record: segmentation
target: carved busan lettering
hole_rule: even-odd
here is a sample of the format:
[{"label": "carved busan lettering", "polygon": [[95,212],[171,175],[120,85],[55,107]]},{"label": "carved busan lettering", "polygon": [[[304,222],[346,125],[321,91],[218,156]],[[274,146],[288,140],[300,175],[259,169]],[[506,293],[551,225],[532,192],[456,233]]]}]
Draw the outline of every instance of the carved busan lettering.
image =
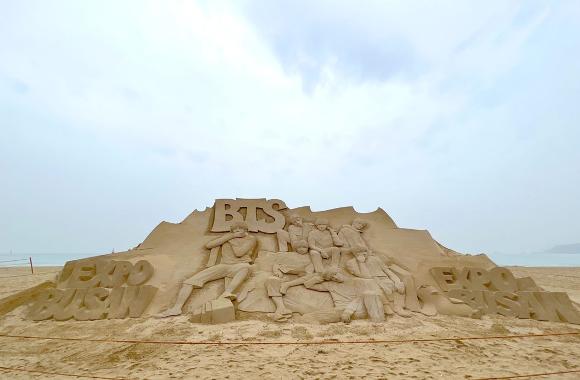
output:
[{"label": "carved busan lettering", "polygon": [[157,292],[157,288],[149,285],[144,285],[153,275],[153,266],[147,261],[141,260],[134,264],[127,261],[101,260],[92,260],[78,263],[67,263],[58,284],[63,288],[49,289],[41,294],[29,311],[28,318],[37,321],[51,319],[62,321],[72,319],[83,321],[87,320],[112,319],[141,316]]},{"label": "carved busan lettering", "polygon": [[[272,234],[279,230],[284,228],[285,222],[285,217],[280,211],[287,208],[283,201],[276,199],[267,200],[263,199],[216,199],[214,206],[214,220],[211,228],[211,232],[229,232],[232,224],[236,222],[245,222],[248,226],[249,232],[260,232]],[[267,220],[268,218],[273,220]]]},{"label": "carved busan lettering", "polygon": [[580,325],[580,314],[574,307],[566,293],[541,291],[533,284],[529,278],[516,279],[507,268],[496,267],[488,271],[481,268],[464,268],[460,270],[453,267],[437,267],[430,270],[431,274],[439,286],[449,298],[461,300],[474,309],[480,310],[485,314],[497,314],[505,316],[547,321],[566,322]]}]

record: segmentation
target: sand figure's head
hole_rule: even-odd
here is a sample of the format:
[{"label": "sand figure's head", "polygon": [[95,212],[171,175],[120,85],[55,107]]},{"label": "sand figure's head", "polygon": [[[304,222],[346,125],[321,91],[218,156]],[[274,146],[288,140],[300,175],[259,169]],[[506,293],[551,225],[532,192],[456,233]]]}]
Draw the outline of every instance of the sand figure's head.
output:
[{"label": "sand figure's head", "polygon": [[318,230],[322,231],[326,230],[329,224],[328,220],[324,218],[317,218],[315,222],[315,225]]},{"label": "sand figure's head", "polygon": [[331,266],[323,271],[322,274],[323,279],[327,281],[344,282],[344,277],[339,271],[338,267],[334,266]]},{"label": "sand figure's head", "polygon": [[249,228],[246,222],[241,221],[237,221],[233,223],[232,223],[230,227],[230,231],[237,237],[243,237],[248,235],[248,232]]},{"label": "sand figure's head", "polygon": [[303,221],[302,217],[297,214],[292,214],[289,218],[290,223],[297,226],[301,226],[303,225]]},{"label": "sand figure's head", "polygon": [[359,231],[361,231],[367,227],[368,226],[368,222],[362,219],[358,218],[357,218],[352,221],[352,227]]}]

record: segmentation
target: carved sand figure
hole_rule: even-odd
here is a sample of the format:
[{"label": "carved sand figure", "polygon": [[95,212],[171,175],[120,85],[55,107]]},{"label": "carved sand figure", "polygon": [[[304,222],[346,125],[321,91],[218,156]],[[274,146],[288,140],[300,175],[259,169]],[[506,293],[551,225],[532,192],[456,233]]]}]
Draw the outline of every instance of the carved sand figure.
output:
[{"label": "carved sand figure", "polygon": [[280,288],[280,293],[284,295],[288,292],[288,288],[299,285],[303,285],[307,288],[325,281],[330,281],[343,282],[344,280],[343,276],[339,273],[338,268],[332,266],[326,269],[321,273],[313,272],[311,266],[306,267],[306,273],[302,276],[293,280],[281,283]]},{"label": "carved sand figure", "polygon": [[[350,225],[343,225],[339,231],[338,236],[344,244],[344,247],[349,249],[352,252],[360,247],[365,248],[369,256],[373,256],[373,252],[371,248],[364,238],[363,231],[369,226],[368,222],[362,219],[355,218]],[[402,281],[405,287],[405,308],[414,312],[421,312],[421,307],[420,307],[416,292],[416,287],[414,279],[407,269],[389,257],[388,265],[390,270],[396,274],[398,278]]]},{"label": "carved sand figure", "polygon": [[441,291],[430,285],[421,285],[418,290],[418,295],[423,304],[423,314],[430,316],[433,316],[438,314],[445,315],[451,315],[475,318],[481,318],[482,312],[469,306],[463,301],[443,295]]},{"label": "carved sand figure", "polygon": [[394,312],[399,315],[405,317],[411,316],[410,312],[404,309],[405,299],[405,287],[403,283],[395,273],[379,258],[375,256],[369,256],[369,252],[363,247],[354,247],[352,252],[355,257],[347,261],[346,266],[347,270],[353,275],[360,278],[373,279],[384,292],[384,296],[383,301],[385,310],[389,315],[390,305],[392,302]]},{"label": "carved sand figure", "polygon": [[370,252],[370,248],[366,241],[364,240],[363,235],[363,230],[368,226],[368,222],[361,219],[357,218],[352,221],[351,225],[344,225],[339,229],[338,235],[341,240],[346,248],[350,248],[361,247],[366,248]]},{"label": "carved sand figure", "polygon": [[272,271],[274,275],[265,281],[265,285],[267,293],[274,303],[276,308],[275,312],[270,316],[277,321],[283,321],[287,320],[292,316],[292,312],[286,307],[283,300],[283,296],[287,290],[286,286],[282,292],[282,282],[281,280],[285,274],[307,275],[313,273],[313,266],[310,264],[306,266],[302,265],[291,266],[289,265],[274,264]]},{"label": "carved sand figure", "polygon": [[[224,278],[225,280],[225,290],[219,298],[227,298],[233,301],[236,297],[235,291],[249,275],[253,252],[257,244],[257,239],[248,233],[248,225],[244,222],[236,222],[231,225],[231,232],[211,241],[206,244],[206,248],[213,250],[207,265],[207,268],[187,279],[183,282],[175,303],[173,307],[157,315],[157,317],[164,317],[178,315],[182,314],[182,307],[190,296],[193,288],[202,288],[207,282]],[[215,264],[217,251],[221,246],[221,263]]]},{"label": "carved sand figure", "polygon": [[[245,318],[267,315],[277,321],[295,320],[327,323],[367,318],[375,322],[383,321],[391,313],[409,317],[411,311],[427,315],[444,314],[471,316],[482,314],[580,324],[580,313],[572,299],[566,293],[545,291],[529,277],[518,278],[507,268],[498,267],[485,255],[464,255],[448,249],[435,240],[427,231],[399,228],[382,209],[362,214],[350,207],[314,212],[307,206],[290,210],[281,199],[216,199],[213,208],[193,212],[180,223],[161,222],[135,249],[68,262],[51,288],[44,288],[33,303],[27,318],[34,320],[86,320],[179,315],[187,304],[190,322],[225,323],[235,320],[237,312]],[[32,292],[0,302],[0,312],[29,302]],[[336,232],[328,222],[348,221]],[[315,225],[306,221],[314,220],[319,215],[329,219],[317,219]],[[209,257],[203,254],[209,248]]]},{"label": "carved sand figure", "polygon": [[315,222],[316,229],[309,232],[308,236],[308,240],[310,256],[316,272],[320,273],[324,272],[324,267],[322,259],[326,259],[330,258],[331,261],[330,266],[338,267],[340,262],[341,249],[339,247],[343,246],[343,243],[334,229],[329,224],[328,220],[323,218],[318,218]]},{"label": "carved sand figure", "polygon": [[287,231],[283,229],[280,229],[276,231],[279,249],[280,252],[288,252],[288,244],[290,244],[291,249],[295,252],[302,254],[306,254],[308,251],[308,234],[312,228],[312,223],[305,223],[302,217],[296,214],[292,214],[289,219],[291,224],[287,227]]},{"label": "carved sand figure", "polygon": [[374,280],[370,279],[347,277],[336,271],[336,275],[329,280],[319,283],[304,282],[304,286],[308,289],[319,291],[329,292],[334,303],[336,314],[340,316],[340,320],[346,323],[350,322],[353,316],[362,317],[368,316],[371,321],[376,322],[383,322],[385,312],[381,298],[382,292]]}]

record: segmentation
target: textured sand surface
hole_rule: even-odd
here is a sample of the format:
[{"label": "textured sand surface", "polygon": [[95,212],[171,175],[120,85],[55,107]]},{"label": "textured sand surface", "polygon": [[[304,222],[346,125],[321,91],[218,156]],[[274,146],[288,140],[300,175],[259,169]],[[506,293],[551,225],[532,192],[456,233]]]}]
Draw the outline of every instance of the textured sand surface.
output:
[{"label": "textured sand surface", "polygon": [[[420,343],[329,345],[254,345],[244,344],[227,346],[118,343],[102,343],[75,341],[26,340],[0,337],[0,367],[11,367],[42,371],[133,379],[226,378],[292,379],[311,378],[465,379],[497,377],[580,369],[580,335],[520,339],[458,340]],[[183,341],[306,342],[320,340],[393,340],[570,332],[580,332],[580,326],[566,324],[488,317],[478,320],[455,317],[426,317],[417,315],[411,318],[392,317],[384,324],[374,324],[364,321],[356,321],[349,325],[335,324],[322,326],[301,324],[278,324],[266,321],[238,321],[232,324],[212,326],[191,324],[186,316],[161,320],[146,319],[60,322],[50,321],[32,323],[23,319],[27,308],[21,307],[0,318],[0,334],[82,338]],[[574,301],[580,302],[580,268],[531,268],[517,267],[512,269],[517,276],[530,275],[546,290],[568,292]],[[51,278],[57,268],[42,268],[41,274],[30,276],[22,269],[0,269],[0,297],[4,297],[12,291],[32,286]],[[0,369],[0,379],[37,379],[72,378],[64,376],[20,373]],[[567,380],[580,378],[580,373],[542,377]]]}]

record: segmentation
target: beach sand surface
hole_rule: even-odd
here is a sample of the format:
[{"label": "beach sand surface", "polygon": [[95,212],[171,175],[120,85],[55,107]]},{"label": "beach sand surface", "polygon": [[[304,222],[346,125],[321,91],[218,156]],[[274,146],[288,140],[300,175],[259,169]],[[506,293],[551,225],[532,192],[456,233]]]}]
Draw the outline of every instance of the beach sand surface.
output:
[{"label": "beach sand surface", "polygon": [[[375,324],[365,321],[354,321],[349,325],[342,324],[318,325],[291,323],[280,324],[264,320],[242,320],[223,325],[203,325],[190,323],[187,316],[163,319],[138,319],[58,322],[54,321],[32,322],[25,320],[26,310],[25,305],[0,318],[0,335],[10,335],[90,339],[213,342],[241,342],[235,345],[208,345],[127,343],[47,340],[0,337],[0,379],[71,379],[64,374],[92,376],[96,378],[147,379],[311,379],[471,379],[494,378],[552,372],[580,371],[580,335],[535,337],[531,338],[347,344],[281,345],[252,345],[257,342],[291,342],[392,340],[396,341],[464,337],[486,337],[511,335],[580,332],[580,326],[567,324],[484,316],[481,320],[447,316],[427,317],[418,314],[410,318],[392,317],[382,324]],[[580,268],[543,268],[511,267],[516,276],[532,276],[540,286],[550,291],[566,291],[573,301],[580,303]],[[36,268],[36,275],[30,275],[25,268],[0,268],[0,298],[53,278],[58,267]],[[580,372],[572,373],[529,378],[579,379]],[[1,368],[13,368],[37,372],[21,372]]]}]

